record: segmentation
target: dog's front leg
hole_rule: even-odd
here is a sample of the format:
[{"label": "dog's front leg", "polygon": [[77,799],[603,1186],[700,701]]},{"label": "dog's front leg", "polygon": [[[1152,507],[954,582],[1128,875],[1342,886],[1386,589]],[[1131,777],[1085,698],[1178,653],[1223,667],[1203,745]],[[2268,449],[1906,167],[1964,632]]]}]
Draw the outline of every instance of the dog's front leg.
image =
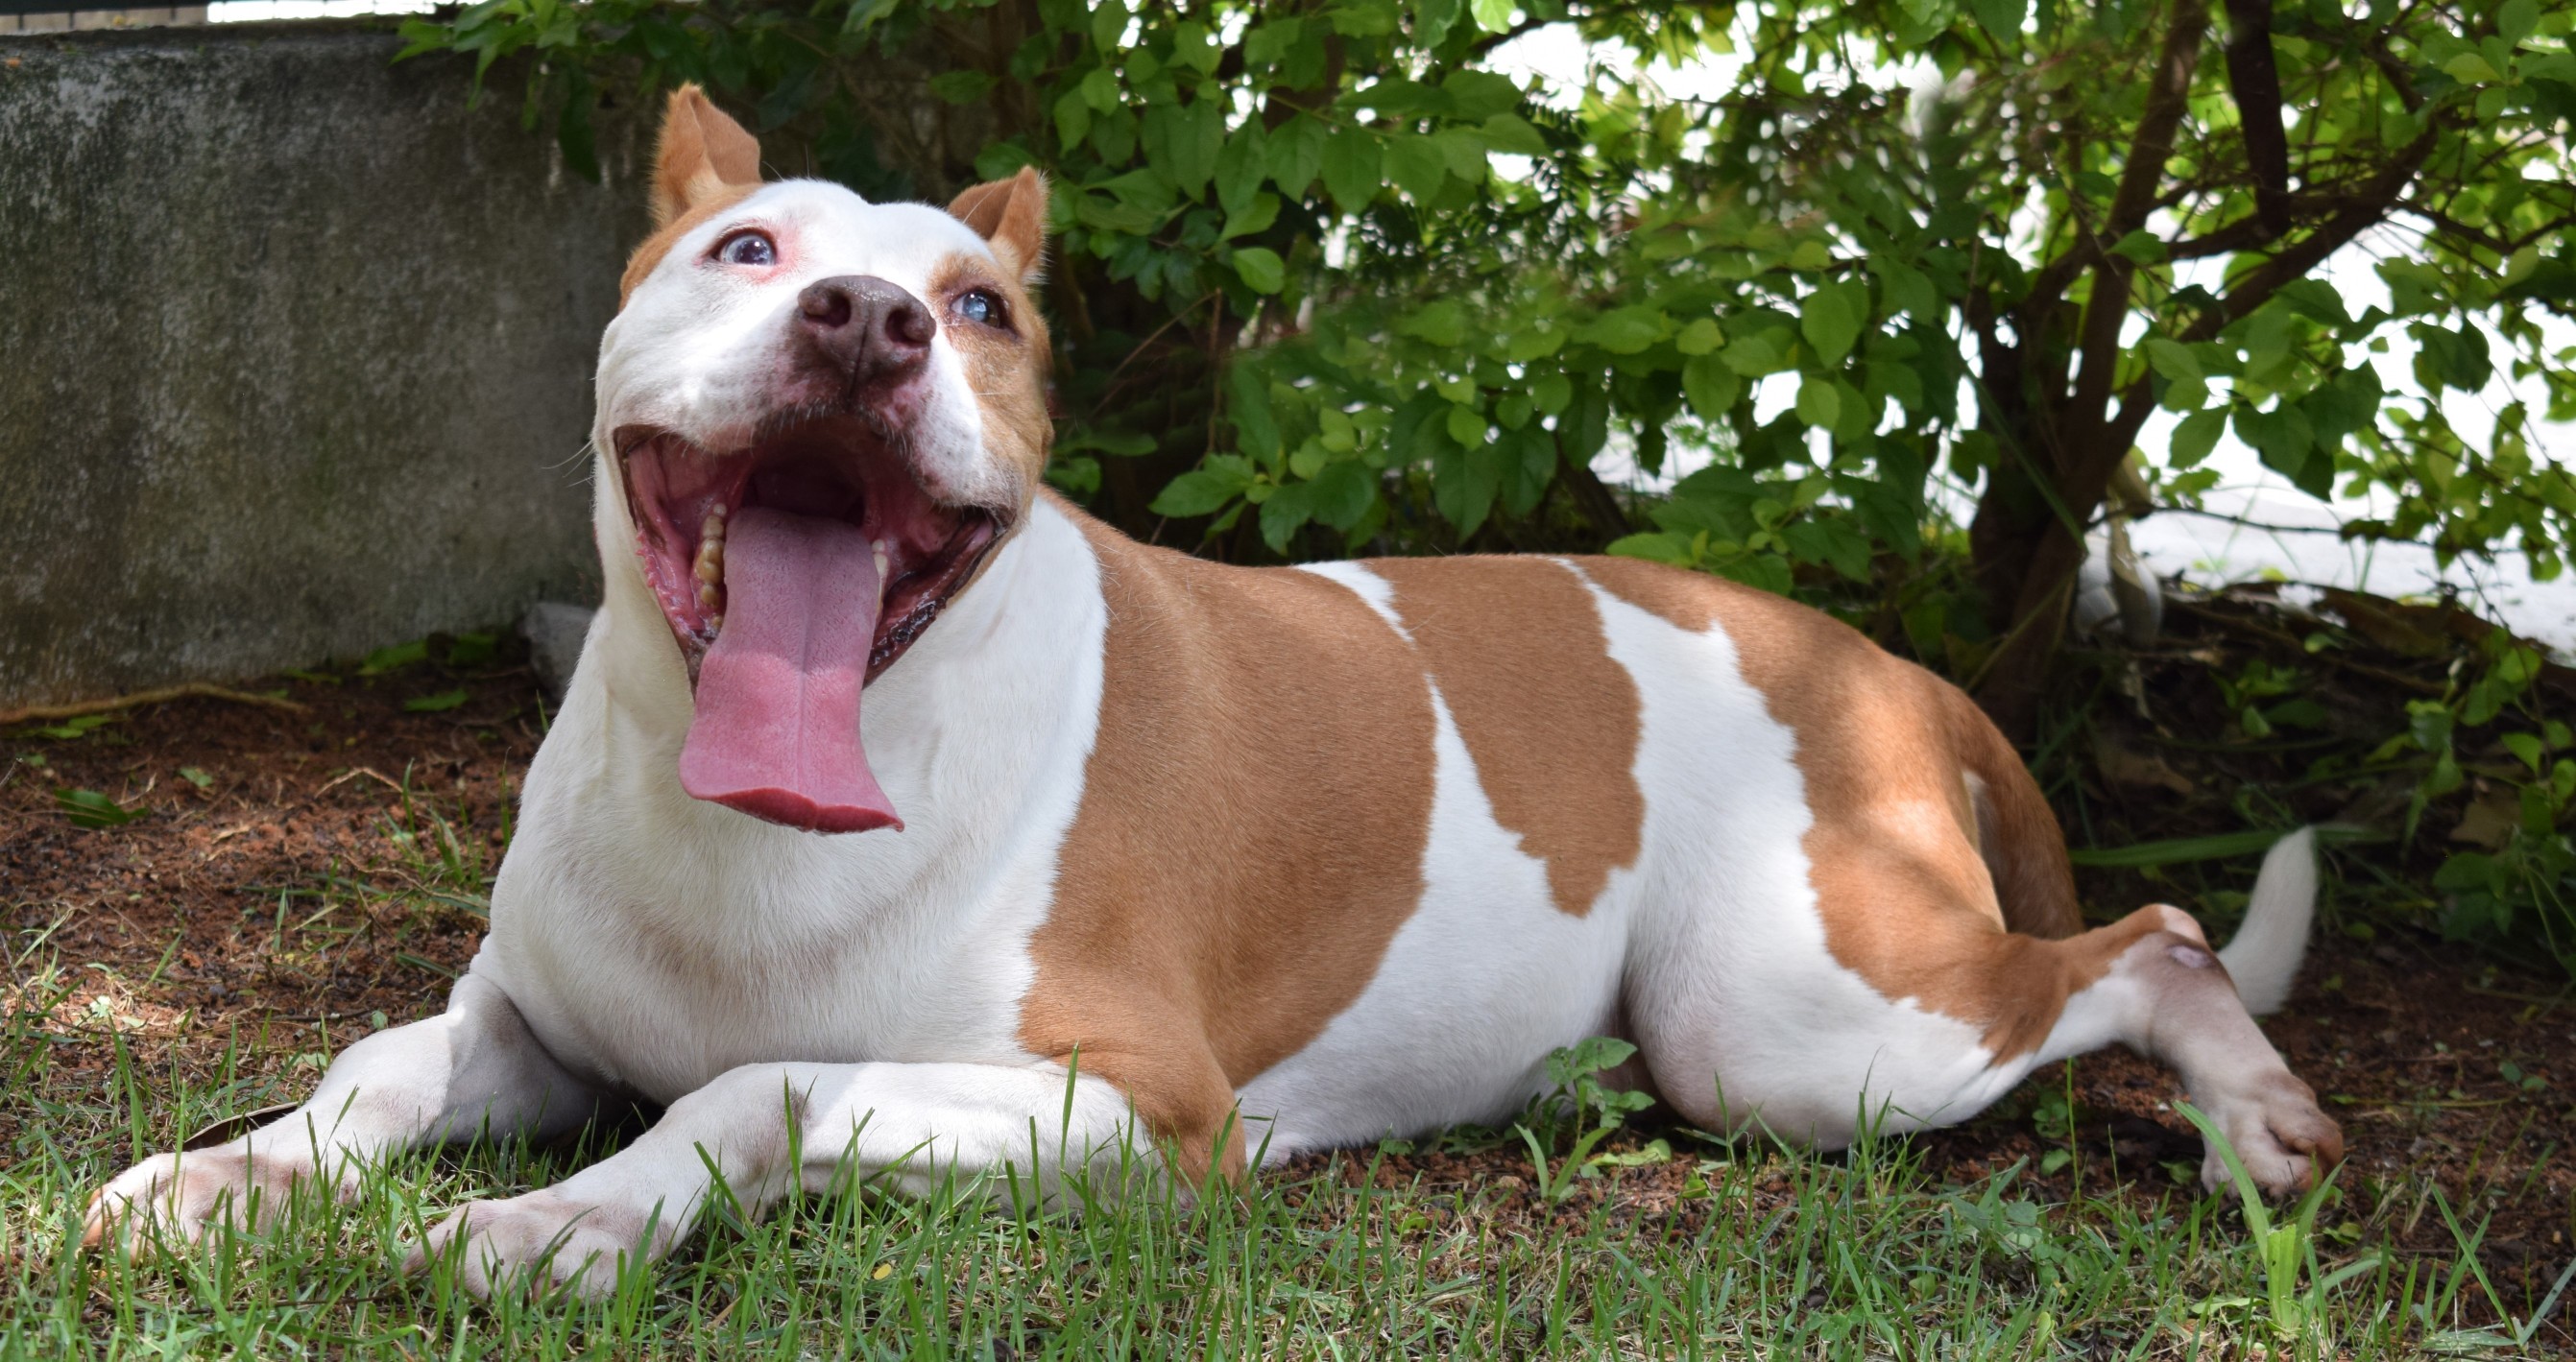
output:
[{"label": "dog's front leg", "polygon": [[91,1246],[111,1237],[129,1252],[152,1230],[196,1241],[216,1222],[232,1217],[245,1231],[274,1215],[296,1182],[317,1177],[345,1198],[365,1163],[412,1147],[472,1138],[481,1131],[546,1138],[575,1128],[595,1111],[599,1093],[563,1069],[544,1049],[502,989],[470,972],[458,980],[442,1015],[371,1035],[350,1046],[326,1071],[314,1095],[293,1113],[233,1141],[199,1150],[157,1155],[121,1173],[91,1199],[83,1242]]},{"label": "dog's front leg", "polygon": [[415,1269],[464,1238],[458,1261],[459,1281],[479,1296],[536,1274],[595,1298],[608,1294],[623,1263],[656,1261],[690,1233],[719,1185],[750,1216],[796,1185],[822,1193],[877,1180],[909,1194],[925,1195],[947,1178],[1007,1169],[1038,1195],[1054,1198],[1068,1173],[1117,1177],[1139,1142],[1125,1095],[1102,1079],[1047,1063],[1020,1067],[955,1063],[779,1064],[738,1067],[671,1105],[661,1121],[621,1152],[553,1186],[506,1200],[468,1203],[436,1227],[410,1261]]}]

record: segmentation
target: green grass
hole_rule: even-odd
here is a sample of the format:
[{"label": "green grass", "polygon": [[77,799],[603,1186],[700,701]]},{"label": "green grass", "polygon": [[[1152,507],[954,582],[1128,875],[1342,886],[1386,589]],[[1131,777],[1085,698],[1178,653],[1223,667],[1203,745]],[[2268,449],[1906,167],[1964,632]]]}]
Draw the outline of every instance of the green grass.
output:
[{"label": "green grass", "polygon": [[476,1303],[453,1288],[443,1267],[406,1279],[396,1265],[424,1224],[467,1197],[509,1194],[556,1179],[598,1151],[503,1145],[402,1159],[369,1175],[346,1207],[298,1196],[275,1226],[135,1263],[74,1248],[85,1192],[135,1155],[169,1146],[210,1110],[253,1106],[300,1079],[242,1080],[252,1036],[204,1072],[121,1063],[87,1088],[49,1070],[61,1043],[22,1005],[61,983],[30,970],[6,1036],[9,1091],[33,1102],[0,1183],[0,1357],[698,1358],[759,1357],[2196,1357],[2380,1357],[2514,1353],[2513,1327],[2463,1330],[2462,1319],[2499,1313],[2466,1252],[2452,1265],[2398,1262],[2368,1247],[2371,1228],[2322,1238],[2314,1228],[2321,1199],[2249,1225],[2231,1200],[2117,1198],[2048,1206],[2025,1196],[2010,1173],[1970,1187],[1935,1186],[1907,1141],[1872,1142],[1841,1156],[1703,1143],[1677,1202],[1640,1206],[1612,1167],[1551,1206],[1484,1175],[1436,1185],[1418,1171],[1378,1185],[1395,1161],[1364,1151],[1183,1206],[1155,1191],[1050,1214],[1015,1214],[967,1190],[922,1202],[863,1194],[799,1199],[757,1222],[718,1213],[700,1238],[654,1272],[628,1274],[604,1306],[555,1297]]}]

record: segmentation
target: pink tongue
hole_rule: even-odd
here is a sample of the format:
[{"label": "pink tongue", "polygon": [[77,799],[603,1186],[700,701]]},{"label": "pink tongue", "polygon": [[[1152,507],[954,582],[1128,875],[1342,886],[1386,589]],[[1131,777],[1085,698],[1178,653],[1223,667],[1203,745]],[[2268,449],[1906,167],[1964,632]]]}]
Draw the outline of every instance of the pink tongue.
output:
[{"label": "pink tongue", "polygon": [[730,520],[724,543],[725,612],[722,630],[702,660],[695,696],[695,714],[679,763],[682,786],[690,795],[783,824],[821,833],[903,827],[868,766],[859,738],[860,694],[880,608],[879,579],[868,541],[859,529],[840,521],[747,506]]}]

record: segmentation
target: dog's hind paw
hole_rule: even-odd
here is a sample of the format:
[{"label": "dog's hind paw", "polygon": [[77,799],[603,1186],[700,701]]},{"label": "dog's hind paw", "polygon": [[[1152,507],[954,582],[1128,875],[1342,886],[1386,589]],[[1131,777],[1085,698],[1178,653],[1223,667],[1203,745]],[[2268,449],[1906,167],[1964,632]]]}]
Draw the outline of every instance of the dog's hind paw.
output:
[{"label": "dog's hind paw", "polygon": [[[2343,1138],[2338,1124],[2318,1107],[2312,1088],[2284,1070],[2250,1093],[2214,1099],[2208,1102],[2208,1115],[2227,1138],[2251,1179],[2265,1196],[2278,1199],[2304,1190],[2343,1158]],[[2205,1154],[2202,1170],[2203,1187],[2215,1192],[2232,1184],[2233,1178],[2219,1149],[2213,1143]]]},{"label": "dog's hind paw", "polygon": [[446,1217],[406,1256],[405,1271],[423,1271],[434,1258],[455,1254],[456,1282],[479,1299],[532,1286],[569,1286],[577,1295],[597,1301],[612,1293],[624,1265],[651,1257],[646,1244],[651,1217],[623,1207],[590,1202],[545,1189],[511,1198],[467,1203]]}]

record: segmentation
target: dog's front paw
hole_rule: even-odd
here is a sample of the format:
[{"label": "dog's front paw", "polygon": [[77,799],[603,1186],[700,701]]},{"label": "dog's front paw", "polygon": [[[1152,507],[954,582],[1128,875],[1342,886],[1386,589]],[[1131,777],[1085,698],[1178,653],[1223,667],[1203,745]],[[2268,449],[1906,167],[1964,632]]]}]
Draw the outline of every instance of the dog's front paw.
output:
[{"label": "dog's front paw", "polygon": [[[2343,1138],[2338,1124],[2318,1107],[2311,1087],[2285,1071],[2247,1093],[2210,1101],[2209,1116],[2227,1137],[2252,1180],[2266,1197],[2284,1197],[2312,1186],[2323,1171],[2343,1159]],[[2233,1183],[2220,1151],[2213,1144],[2205,1154],[2202,1172],[2203,1187],[2214,1192]]]},{"label": "dog's front paw", "polygon": [[[624,1207],[590,1202],[547,1189],[503,1200],[470,1202],[444,1218],[406,1258],[406,1271],[421,1271],[433,1257],[457,1252],[457,1282],[480,1299],[535,1284],[563,1284],[589,1300],[603,1299],[613,1291],[624,1263],[647,1259],[650,1215]],[[461,1251],[452,1245],[463,1238]]]},{"label": "dog's front paw", "polygon": [[313,1159],[293,1154],[254,1155],[243,1147],[231,1145],[202,1150],[158,1155],[131,1167],[93,1194],[86,1213],[82,1243],[85,1248],[110,1243],[130,1255],[157,1237],[185,1243],[202,1242],[215,1226],[228,1221],[246,1233],[281,1216],[295,1182],[313,1176]]}]

